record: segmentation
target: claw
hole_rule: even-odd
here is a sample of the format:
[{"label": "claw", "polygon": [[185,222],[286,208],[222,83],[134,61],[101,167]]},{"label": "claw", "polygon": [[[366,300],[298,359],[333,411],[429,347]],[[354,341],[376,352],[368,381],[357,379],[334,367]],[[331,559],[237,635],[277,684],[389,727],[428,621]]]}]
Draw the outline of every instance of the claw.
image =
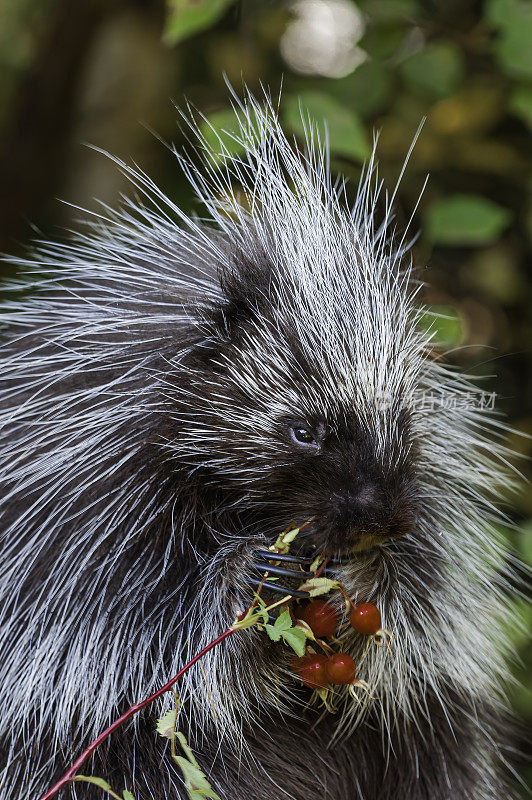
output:
[{"label": "claw", "polygon": [[273,565],[268,564],[266,563],[254,562],[254,567],[262,573],[268,572],[274,575],[301,578],[312,577],[314,573],[306,571],[296,571]]},{"label": "claw", "polygon": [[286,554],[279,554],[272,551],[261,549],[254,550],[254,555],[264,559],[279,562],[285,562],[302,564],[306,562],[310,564],[312,561],[311,557],[298,556]]},{"label": "claw", "polygon": [[[254,568],[263,575],[267,574],[294,579],[294,580],[312,578],[315,574],[309,569],[316,557],[316,553],[310,556],[305,555],[280,554],[270,550],[260,548],[254,551],[253,555],[256,559],[253,563]],[[252,578],[248,581],[254,586],[263,585],[273,591],[300,598],[310,598],[309,592],[289,588],[276,582],[271,582],[263,577],[262,579]],[[321,574],[332,576],[334,572],[334,567],[344,563],[339,559],[329,559],[324,569]],[[287,568],[289,565],[299,566],[300,570]]]},{"label": "claw", "polygon": [[308,592],[289,588],[276,583],[271,583],[262,579],[254,578],[250,578],[248,582],[254,586],[258,586],[262,585],[270,590],[292,596],[303,598],[310,598],[310,593]]}]

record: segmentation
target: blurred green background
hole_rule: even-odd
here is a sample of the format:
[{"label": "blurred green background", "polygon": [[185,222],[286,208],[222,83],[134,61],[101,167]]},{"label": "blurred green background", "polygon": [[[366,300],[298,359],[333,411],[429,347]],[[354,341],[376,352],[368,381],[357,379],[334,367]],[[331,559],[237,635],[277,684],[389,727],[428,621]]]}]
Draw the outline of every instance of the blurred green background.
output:
[{"label": "blurred green background", "polygon": [[[95,207],[94,197],[113,204],[128,187],[113,164],[81,143],[91,143],[144,168],[182,207],[193,208],[195,204],[171,154],[158,139],[183,143],[174,104],[194,103],[217,128],[232,128],[224,73],[238,91],[244,81],[257,92],[264,83],[276,95],[283,82],[281,113],[286,128],[297,136],[301,131],[299,103],[318,121],[327,119],[334,169],[356,182],[375,131],[380,131],[378,152],[382,177],[392,186],[421,119],[427,119],[397,197],[398,224],[407,222],[428,172],[431,176],[413,223],[423,231],[414,248],[416,263],[428,266],[428,303],[450,310],[443,334],[455,348],[452,358],[463,368],[483,378],[482,387],[498,394],[498,407],[516,429],[532,434],[532,293],[528,259],[531,230],[532,4],[521,0],[356,0],[141,0],[1,0],[0,9],[0,251],[20,253],[33,237],[64,235],[61,229],[75,226],[80,213],[72,206]],[[516,598],[514,615],[526,625],[512,632],[520,661],[515,670],[523,686],[512,691],[514,706],[528,727],[532,719],[532,658],[530,605]],[[532,564],[532,493],[529,487],[510,500],[509,511],[516,527],[504,532],[525,561]],[[532,441],[514,434],[510,445],[526,457],[532,456]],[[515,462],[530,477],[527,458]]]}]

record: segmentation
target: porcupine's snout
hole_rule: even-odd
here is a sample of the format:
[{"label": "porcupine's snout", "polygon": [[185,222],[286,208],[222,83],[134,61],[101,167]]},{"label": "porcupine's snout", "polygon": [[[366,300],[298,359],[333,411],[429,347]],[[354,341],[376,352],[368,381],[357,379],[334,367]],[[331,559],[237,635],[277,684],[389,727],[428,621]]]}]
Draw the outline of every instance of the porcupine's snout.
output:
[{"label": "porcupine's snout", "polygon": [[415,516],[412,501],[407,492],[398,487],[392,488],[377,482],[362,482],[351,486],[344,492],[335,491],[331,493],[328,511],[325,515],[322,535],[325,535],[324,550],[341,551],[355,549],[364,549],[383,540],[408,534],[414,526]]},{"label": "porcupine's snout", "polygon": [[314,485],[315,491],[313,509],[315,520],[309,537],[312,543],[318,550],[332,555],[367,549],[392,538],[404,536],[410,533],[415,526],[417,515],[417,494],[411,464],[405,462],[383,465],[379,460],[362,456],[359,450],[358,457],[351,459],[338,459],[336,470],[330,469]]}]

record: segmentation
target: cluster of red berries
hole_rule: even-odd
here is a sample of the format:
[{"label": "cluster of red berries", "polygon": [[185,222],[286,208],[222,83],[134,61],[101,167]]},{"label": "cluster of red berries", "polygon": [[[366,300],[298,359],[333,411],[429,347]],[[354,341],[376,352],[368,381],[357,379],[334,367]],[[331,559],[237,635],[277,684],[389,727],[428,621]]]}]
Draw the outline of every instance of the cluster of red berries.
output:
[{"label": "cluster of red berries", "polygon": [[[309,653],[292,661],[292,669],[305,685],[313,689],[323,689],[329,684],[343,685],[356,683],[356,665],[352,658],[346,653],[341,652],[330,655]],[[315,637],[333,636],[336,631],[339,623],[338,612],[327,600],[317,599],[299,609],[294,609],[294,615],[308,624]],[[350,615],[350,624],[359,633],[375,636],[381,632],[381,614],[373,603],[364,602],[353,606]]]}]

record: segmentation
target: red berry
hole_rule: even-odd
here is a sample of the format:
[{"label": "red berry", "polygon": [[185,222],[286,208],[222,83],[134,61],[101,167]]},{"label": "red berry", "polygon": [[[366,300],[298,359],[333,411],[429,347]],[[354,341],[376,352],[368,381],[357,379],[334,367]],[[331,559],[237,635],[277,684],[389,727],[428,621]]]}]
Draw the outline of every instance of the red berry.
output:
[{"label": "red berry", "polygon": [[292,660],[292,668],[294,672],[302,681],[307,686],[313,689],[323,688],[328,684],[327,671],[327,664],[328,660],[325,655],[317,654],[309,654]]},{"label": "red berry", "polygon": [[364,602],[356,605],[351,612],[350,619],[351,625],[358,633],[374,635],[381,629],[381,616],[379,610],[374,604],[368,602]]},{"label": "red berry", "polygon": [[331,656],[328,660],[326,668],[327,679],[330,683],[342,685],[346,684],[350,684],[354,681],[356,672],[356,665],[352,658],[347,653],[338,653]]},{"label": "red berry", "polygon": [[315,636],[321,637],[331,635],[335,632],[338,625],[338,616],[336,611],[332,605],[323,599],[316,599],[309,603],[306,607],[301,617],[310,627]]},{"label": "red berry", "polygon": [[298,602],[294,603],[290,604],[289,609],[291,616],[293,620],[303,619],[305,611],[308,605]]}]

